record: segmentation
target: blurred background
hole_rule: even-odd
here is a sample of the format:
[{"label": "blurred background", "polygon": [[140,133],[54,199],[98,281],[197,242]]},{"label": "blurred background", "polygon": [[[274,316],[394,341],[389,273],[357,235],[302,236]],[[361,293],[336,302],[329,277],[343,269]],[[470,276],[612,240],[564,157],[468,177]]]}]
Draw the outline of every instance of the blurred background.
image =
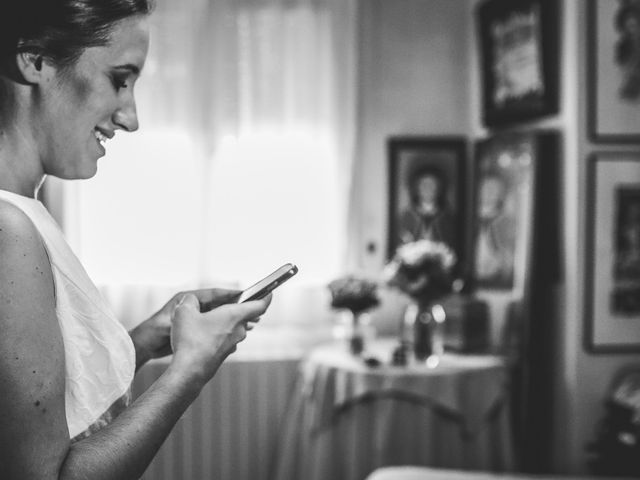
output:
[{"label": "blurred background", "polygon": [[[212,286],[244,288],[287,261],[297,264],[301,272],[276,292],[271,309],[213,384],[223,397],[204,397],[163,448],[149,478],[274,478],[273,467],[299,363],[312,348],[333,339],[337,313],[331,309],[328,282],[348,273],[379,279],[388,260],[389,184],[387,140],[392,136],[456,136],[468,139],[468,172],[472,172],[473,142],[501,132],[550,129],[560,133],[554,212],[558,216],[557,261],[561,273],[548,282],[545,344],[537,347],[547,354],[545,406],[547,456],[540,469],[547,472],[587,474],[585,446],[592,438],[614,375],[625,365],[640,362],[638,352],[594,353],[585,348],[588,258],[588,157],[597,152],[639,152],[640,142],[594,141],[587,118],[594,99],[589,86],[594,74],[589,64],[594,1],[568,0],[551,1],[559,25],[551,39],[557,56],[557,108],[546,115],[491,129],[483,120],[481,35],[478,26],[479,0],[158,0],[153,17],[150,55],[136,89],[140,130],[134,136],[121,133],[109,143],[95,179],[79,182],[46,181],[46,200],[87,269],[129,329],[180,290]],[[378,336],[396,335],[408,300],[396,291],[381,288],[381,305],[370,313]],[[508,292],[475,292],[489,304],[493,343],[501,340]],[[188,417],[214,434],[187,431]],[[253,421],[262,421],[259,436],[249,432]],[[473,200],[469,181],[467,200],[471,212]],[[276,362],[256,374],[259,363]],[[630,128],[640,134],[640,122]]]}]

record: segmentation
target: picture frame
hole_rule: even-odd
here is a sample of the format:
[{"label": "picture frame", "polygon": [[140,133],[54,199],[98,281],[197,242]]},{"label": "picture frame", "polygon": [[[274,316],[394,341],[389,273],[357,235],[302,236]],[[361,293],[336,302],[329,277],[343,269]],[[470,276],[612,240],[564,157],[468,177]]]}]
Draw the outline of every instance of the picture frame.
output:
[{"label": "picture frame", "polygon": [[476,14],[479,36],[482,89],[482,117],[484,125],[490,127],[533,119],[558,112],[558,77],[559,63],[557,43],[558,39],[558,3],[554,0],[489,0],[479,4]]},{"label": "picture frame", "polygon": [[640,142],[640,52],[637,28],[625,27],[633,19],[640,23],[640,3],[635,0],[589,0],[588,9],[588,118],[590,139],[595,142],[623,143],[628,142]]},{"label": "picture frame", "polygon": [[557,175],[559,148],[559,135],[553,131],[507,132],[479,140],[475,143],[472,187],[474,210],[471,215],[470,238],[470,274],[474,289],[491,290],[510,292],[513,298],[518,299],[525,297],[534,274],[541,273],[547,278],[555,276],[553,272],[540,272],[542,264],[533,269],[531,263],[544,248],[546,258],[552,258],[557,248],[557,221],[559,213],[557,202]]},{"label": "picture frame", "polygon": [[[472,203],[469,232],[469,271],[466,282],[473,297],[484,301],[488,306],[493,343],[497,352],[506,355],[513,368],[510,375],[511,401],[514,406],[514,448],[521,452],[522,469],[535,468],[545,461],[544,446],[549,444],[552,433],[548,419],[552,412],[552,396],[540,392],[551,392],[550,386],[553,355],[551,349],[555,328],[552,307],[556,287],[562,275],[559,258],[560,241],[560,148],[561,134],[554,130],[523,130],[498,133],[475,141],[471,175]],[[535,402],[522,402],[529,398],[536,398]]]},{"label": "picture frame", "polygon": [[592,353],[640,352],[640,297],[635,295],[640,294],[640,259],[635,258],[640,252],[640,229],[640,152],[599,152],[589,156],[588,167],[586,253],[585,348]]},{"label": "picture frame", "polygon": [[[389,195],[387,260],[393,258],[397,248],[401,244],[426,238],[447,243],[456,252],[459,266],[464,261],[465,245],[466,189],[467,141],[464,136],[393,136],[387,140]],[[418,188],[422,181],[423,190],[431,190],[430,184],[436,183],[441,188],[434,207],[417,208]],[[424,209],[430,211],[423,215]]]}]

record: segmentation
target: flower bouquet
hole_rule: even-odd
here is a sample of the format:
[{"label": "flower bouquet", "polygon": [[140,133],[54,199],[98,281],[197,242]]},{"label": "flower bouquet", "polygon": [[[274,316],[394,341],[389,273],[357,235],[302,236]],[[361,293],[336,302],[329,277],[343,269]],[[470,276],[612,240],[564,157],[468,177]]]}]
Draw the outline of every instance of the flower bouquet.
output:
[{"label": "flower bouquet", "polygon": [[354,313],[358,313],[369,309],[378,305],[379,301],[377,290],[378,286],[376,282],[361,278],[351,275],[336,279],[329,283],[328,287],[332,296],[331,307],[338,309],[347,309]]},{"label": "flower bouquet", "polygon": [[358,354],[362,352],[364,348],[364,337],[363,330],[366,326],[365,313],[370,309],[378,305],[380,301],[378,295],[378,286],[376,282],[352,275],[348,275],[336,279],[329,283],[328,287],[331,294],[331,307],[347,313],[350,317],[349,324],[350,330],[349,339],[350,349],[354,354]]},{"label": "flower bouquet", "polygon": [[[425,239],[400,245],[392,259],[385,269],[384,278],[389,285],[398,289],[410,297],[413,301],[406,311],[400,334],[402,352],[406,349],[407,343],[413,343],[415,358],[437,364],[443,349],[442,327],[436,333],[436,327],[441,325],[445,319],[443,307],[435,304],[438,300],[451,292],[453,283],[452,270],[456,263],[456,255],[446,244]],[[409,339],[408,327],[413,327],[412,338]]]},{"label": "flower bouquet", "polygon": [[421,304],[430,303],[451,292],[452,284],[452,270],[456,262],[456,255],[445,243],[428,240],[421,240],[400,245],[394,257],[385,269],[385,279],[389,285],[397,288],[409,296],[417,303]]}]

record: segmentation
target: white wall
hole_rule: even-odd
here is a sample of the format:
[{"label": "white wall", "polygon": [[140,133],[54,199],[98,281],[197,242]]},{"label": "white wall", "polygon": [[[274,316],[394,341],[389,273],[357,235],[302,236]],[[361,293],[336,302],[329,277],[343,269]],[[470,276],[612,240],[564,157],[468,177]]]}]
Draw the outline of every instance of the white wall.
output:
[{"label": "white wall", "polygon": [[[586,80],[588,76],[587,42],[587,2],[576,0],[565,0],[565,27],[575,34],[568,57],[577,58],[577,73],[573,87],[577,93],[578,99],[575,111],[576,131],[575,157],[567,158],[567,170],[571,169],[576,174],[564,179],[568,189],[576,190],[578,200],[567,206],[572,208],[565,213],[574,225],[571,232],[576,242],[567,239],[566,244],[579,246],[566,260],[567,269],[575,270],[574,277],[567,277],[567,299],[572,301],[568,303],[562,347],[565,352],[563,375],[568,386],[564,400],[566,422],[570,426],[567,439],[572,448],[568,457],[558,456],[558,463],[563,469],[573,471],[577,469],[583,470],[584,450],[585,443],[594,438],[596,422],[604,415],[603,401],[613,377],[621,367],[630,364],[640,365],[640,354],[589,354],[582,346],[585,305],[584,289],[585,237],[587,185],[586,165],[588,157],[595,151],[640,151],[640,145],[593,144],[588,138],[587,121],[587,103],[589,99]],[[557,444],[563,444],[560,437]],[[578,182],[577,188],[572,184]]]},{"label": "white wall", "polygon": [[[629,150],[639,146],[594,145],[589,141],[587,131],[587,81],[588,77],[587,56],[587,0],[558,0],[560,15],[560,30],[558,50],[560,57],[560,109],[557,115],[518,126],[519,129],[538,128],[557,128],[563,135],[561,194],[562,222],[561,269],[564,273],[564,282],[557,290],[556,318],[554,398],[554,470],[560,473],[587,473],[585,444],[594,438],[596,423],[604,414],[603,402],[613,376],[621,367],[630,363],[640,364],[640,355],[601,354],[595,355],[586,352],[584,348],[585,282],[585,237],[587,185],[586,165],[588,156],[594,151]],[[488,134],[481,124],[480,113],[480,90],[478,50],[475,33],[470,36],[472,69],[470,73],[473,108],[473,136],[480,137]],[[481,0],[469,0],[474,8]]]},{"label": "white wall", "polygon": [[[377,273],[384,263],[386,243],[387,215],[386,136],[394,134],[464,134],[478,138],[487,134],[480,122],[480,92],[478,54],[473,13],[480,0],[361,0],[360,126],[354,189],[355,210],[351,248],[356,266],[372,273]],[[562,225],[561,261],[564,281],[557,289],[555,351],[554,470],[565,473],[586,473],[585,444],[593,438],[596,424],[604,413],[603,400],[613,376],[619,368],[630,363],[640,364],[640,355],[590,354],[583,349],[586,198],[586,166],[588,157],[593,151],[638,150],[640,145],[594,145],[587,138],[587,0],[558,0],[560,12],[560,110],[558,114],[539,121],[522,124],[518,128],[557,128],[563,135],[561,194],[560,204]],[[376,247],[374,252],[367,251],[369,243]]]},{"label": "white wall", "polygon": [[[354,184],[356,210],[353,215],[351,245],[352,257],[359,268],[377,274],[384,263],[386,247],[388,187],[387,176],[386,139],[391,135],[431,135],[452,134],[469,135],[471,126],[470,116],[469,61],[468,37],[470,30],[470,10],[467,0],[360,0],[360,9],[359,125]],[[370,243],[376,247],[374,253],[367,250]]]}]

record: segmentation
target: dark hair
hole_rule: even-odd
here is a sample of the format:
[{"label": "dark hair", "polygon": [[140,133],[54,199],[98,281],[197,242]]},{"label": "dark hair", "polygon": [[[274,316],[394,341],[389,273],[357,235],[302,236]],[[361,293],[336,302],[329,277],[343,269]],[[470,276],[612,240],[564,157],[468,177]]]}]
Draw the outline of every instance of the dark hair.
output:
[{"label": "dark hair", "polygon": [[421,178],[428,177],[432,177],[436,179],[439,187],[438,196],[436,200],[438,207],[443,208],[446,204],[447,190],[448,188],[447,179],[442,170],[434,166],[426,166],[415,169],[408,178],[407,184],[411,203],[415,205],[419,199],[417,192],[417,185]]},{"label": "dark hair", "polygon": [[0,7],[0,66],[4,69],[13,56],[21,52],[31,52],[43,55],[48,60],[59,66],[67,66],[75,62],[85,48],[108,44],[110,34],[116,22],[132,16],[149,14],[153,7],[152,0],[2,0],[8,3]]}]

